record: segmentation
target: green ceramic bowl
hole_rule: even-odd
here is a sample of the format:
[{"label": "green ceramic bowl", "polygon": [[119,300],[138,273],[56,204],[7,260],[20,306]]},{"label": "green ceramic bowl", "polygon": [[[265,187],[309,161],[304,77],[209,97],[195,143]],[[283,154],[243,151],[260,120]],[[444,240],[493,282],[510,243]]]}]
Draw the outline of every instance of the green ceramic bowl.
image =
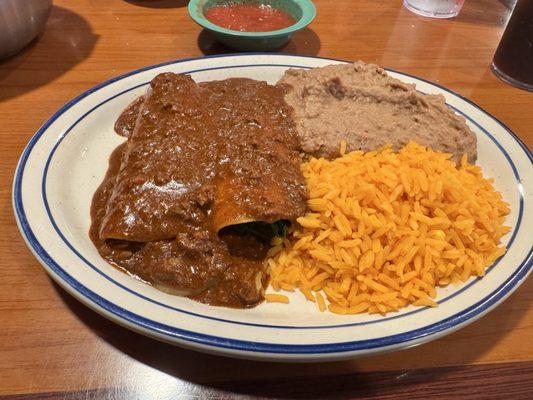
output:
[{"label": "green ceramic bowl", "polygon": [[[309,0],[191,0],[188,5],[188,10],[189,14],[193,20],[205,29],[212,33],[218,40],[229,47],[236,49],[251,51],[264,51],[276,49],[287,43],[293,33],[304,28],[309,25],[316,15],[316,10],[314,4]],[[212,23],[204,16],[204,12],[211,7],[230,3],[241,3],[266,4],[284,11],[293,16],[296,21],[293,25],[283,29],[265,32],[244,32],[226,29]]]}]

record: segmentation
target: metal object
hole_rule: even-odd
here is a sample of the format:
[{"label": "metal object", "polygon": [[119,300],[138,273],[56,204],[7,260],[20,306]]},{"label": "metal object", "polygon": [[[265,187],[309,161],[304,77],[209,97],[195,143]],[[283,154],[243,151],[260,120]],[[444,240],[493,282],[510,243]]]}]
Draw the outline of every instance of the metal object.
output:
[{"label": "metal object", "polygon": [[43,31],[52,6],[52,0],[0,0],[0,59],[15,54],[27,45]]}]

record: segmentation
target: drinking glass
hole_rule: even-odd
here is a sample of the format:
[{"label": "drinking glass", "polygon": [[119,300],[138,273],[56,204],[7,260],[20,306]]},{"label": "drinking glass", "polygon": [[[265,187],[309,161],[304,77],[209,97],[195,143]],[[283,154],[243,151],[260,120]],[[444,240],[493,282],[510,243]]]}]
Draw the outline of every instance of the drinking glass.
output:
[{"label": "drinking glass", "polygon": [[424,16],[436,18],[451,18],[458,15],[463,5],[465,0],[404,0],[404,6],[411,11],[417,14]]},{"label": "drinking glass", "polygon": [[526,90],[533,91],[533,0],[518,0],[512,13],[498,47],[495,53],[491,67],[496,76],[508,83],[512,85]]}]

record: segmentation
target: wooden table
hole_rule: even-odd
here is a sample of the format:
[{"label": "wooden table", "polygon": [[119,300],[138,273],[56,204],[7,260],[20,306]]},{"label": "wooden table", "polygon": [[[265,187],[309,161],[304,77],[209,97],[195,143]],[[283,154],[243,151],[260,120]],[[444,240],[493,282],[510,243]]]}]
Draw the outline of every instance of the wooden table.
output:
[{"label": "wooden table", "polygon": [[[11,208],[11,182],[17,160],[28,139],[53,112],[69,99],[103,80],[136,68],[176,58],[226,52],[187,17],[186,0],[57,0],[43,37],[17,56],[0,63],[0,249],[0,398],[33,399],[150,399],[280,397],[443,398],[451,396],[490,398],[533,398],[533,279],[529,280],[503,304],[481,320],[445,338],[409,350],[365,359],[334,363],[296,365],[252,362],[228,359],[188,351],[151,340],[114,325],[74,300],[49,279],[20,237]],[[418,17],[403,9],[400,1],[316,0],[318,15],[311,27],[297,34],[282,52],[373,62],[423,77],[450,88],[471,99],[510,126],[529,146],[533,146],[533,94],[507,86],[492,75],[489,64],[509,14],[504,2],[469,0],[456,20],[435,20]]]}]

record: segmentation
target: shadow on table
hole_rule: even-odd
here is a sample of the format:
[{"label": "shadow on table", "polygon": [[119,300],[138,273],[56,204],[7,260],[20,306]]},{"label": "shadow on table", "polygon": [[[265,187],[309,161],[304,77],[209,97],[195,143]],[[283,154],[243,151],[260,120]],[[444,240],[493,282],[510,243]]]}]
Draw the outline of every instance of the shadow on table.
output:
[{"label": "shadow on table", "polygon": [[[313,56],[317,55],[320,50],[321,44],[320,39],[316,33],[311,28],[307,28],[295,33],[286,45],[272,52],[297,54],[304,55]],[[198,36],[197,44],[201,52],[205,55],[223,54],[239,52],[240,51],[228,47],[218,42],[212,34],[206,30],[202,30]]]},{"label": "shadow on table", "polygon": [[[400,353],[379,355],[372,358],[325,363],[290,364],[241,360],[200,353],[166,344],[143,336],[116,325],[87,308],[55,284],[56,289],[65,303],[78,318],[98,336],[112,346],[136,360],[182,381],[188,395],[218,398],[246,398],[250,396],[293,399],[302,398],[341,398],[351,395],[363,396],[384,395],[401,392],[407,393],[416,389],[423,392],[425,387],[447,380],[450,384],[462,376],[462,367],[452,367],[416,369],[420,364],[415,360],[425,360],[425,365],[449,365],[454,361],[450,355],[461,354],[461,363],[467,363],[476,359],[491,348],[522,319],[525,310],[510,306],[498,314],[497,319],[489,317],[476,322],[457,333],[425,345],[405,350]],[[363,364],[371,365],[386,366],[392,371],[376,372],[353,372],[362,369]],[[477,334],[477,332],[498,332],[487,336]]]},{"label": "shadow on table", "polygon": [[125,0],[126,2],[140,7],[149,8],[177,8],[187,6],[189,0]]},{"label": "shadow on table", "polygon": [[42,37],[35,40],[19,53],[7,59],[0,61],[0,102],[9,98],[16,97],[48,83],[60,76],[88,57],[91,53],[99,37],[93,33],[91,27],[83,17],[68,9],[54,6]]}]

